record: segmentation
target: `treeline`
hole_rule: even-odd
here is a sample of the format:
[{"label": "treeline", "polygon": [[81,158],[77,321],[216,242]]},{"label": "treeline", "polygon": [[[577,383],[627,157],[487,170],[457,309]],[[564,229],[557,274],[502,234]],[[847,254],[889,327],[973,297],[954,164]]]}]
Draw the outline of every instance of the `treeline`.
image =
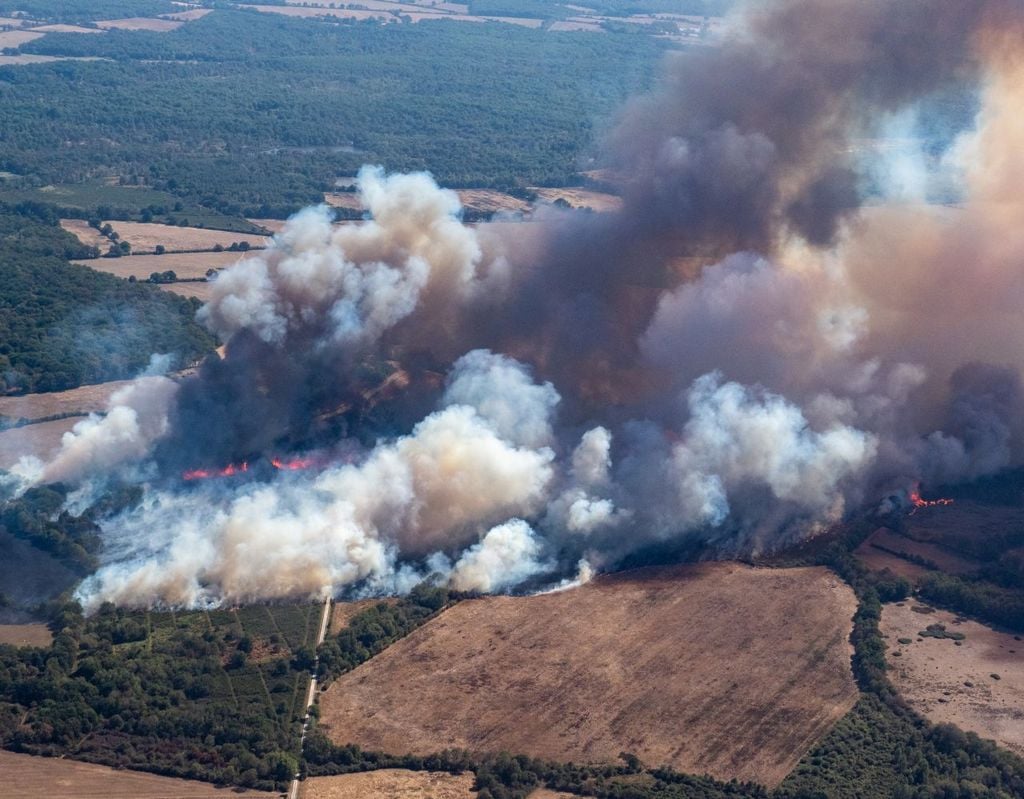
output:
[{"label": "treeline", "polygon": [[21,649],[0,645],[0,746],[28,753],[59,756],[217,783],[281,791],[298,768],[298,743],[308,674],[295,666],[287,648],[261,642],[265,654],[258,663],[249,662],[247,654],[255,645],[253,638],[240,636],[232,614],[131,613],[105,604],[95,616],[85,619],[77,605],[66,605],[54,620],[55,640],[50,649]]},{"label": "treeline", "polygon": [[180,12],[181,8],[168,0],[80,0],[76,3],[65,0],[0,0],[0,16],[10,16],[16,12],[22,13],[33,19],[64,23],[80,23],[98,20],[143,16],[155,16],[161,14]]},{"label": "treeline", "polygon": [[413,588],[408,595],[389,602],[380,602],[352,617],[340,633],[325,640],[319,650],[319,676],[325,681],[329,681],[354,668],[377,654],[427,621],[460,597],[443,588],[423,583]]},{"label": "treeline", "polygon": [[36,207],[0,208],[0,393],[15,391],[58,391],[90,383],[129,378],[143,369],[155,352],[173,353],[179,366],[201,357],[215,346],[214,338],[194,321],[199,302],[67,263],[68,257],[89,257],[96,254],[58,226],[47,210]]},{"label": "treeline", "polygon": [[[447,21],[423,22],[414,25],[332,24],[218,7],[213,13],[171,32],[111,31],[100,37],[53,33],[23,46],[22,51],[48,55],[92,56],[110,60],[58,62],[0,71],[0,169],[20,176],[25,185],[77,183],[114,175],[230,216],[281,216],[320,199],[340,175],[352,175],[363,163],[380,163],[390,170],[427,169],[448,186],[509,187],[520,185],[564,185],[577,181],[582,158],[625,97],[649,85],[667,42],[651,37],[557,33],[501,24],[477,25]],[[66,141],[89,142],[87,146],[65,147]]]},{"label": "treeline", "polygon": [[922,598],[939,605],[949,607],[959,612],[1017,632],[1024,632],[1024,592],[1021,588],[1001,586],[980,577],[964,577],[935,572],[923,576],[918,587],[918,593]]}]

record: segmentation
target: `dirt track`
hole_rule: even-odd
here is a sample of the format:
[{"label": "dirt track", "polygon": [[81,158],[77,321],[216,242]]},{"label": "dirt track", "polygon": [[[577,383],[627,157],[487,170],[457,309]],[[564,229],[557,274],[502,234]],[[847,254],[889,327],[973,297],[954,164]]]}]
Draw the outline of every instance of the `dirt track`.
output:
[{"label": "dirt track", "polygon": [[853,705],[858,694],[850,671],[848,638],[856,601],[850,589],[825,569],[757,570],[735,564],[705,564],[639,571],[599,578],[579,589],[525,598],[495,597],[464,601],[333,684],[321,699],[323,725],[335,741],[388,752],[426,754],[451,746],[480,751],[512,751],[560,761],[613,762],[624,749],[651,766],[667,764],[684,771],[777,785],[816,741]]}]

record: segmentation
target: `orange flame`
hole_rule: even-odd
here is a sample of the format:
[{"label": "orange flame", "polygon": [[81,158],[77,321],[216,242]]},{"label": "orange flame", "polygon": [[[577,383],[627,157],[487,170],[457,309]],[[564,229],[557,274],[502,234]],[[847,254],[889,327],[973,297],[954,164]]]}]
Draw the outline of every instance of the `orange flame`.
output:
[{"label": "orange flame", "polygon": [[194,469],[183,472],[182,478],[187,481],[217,477],[227,477],[248,471],[248,462],[244,461],[239,464],[229,464],[223,468],[219,469]]},{"label": "orange flame", "polygon": [[932,500],[927,500],[921,497],[919,486],[915,486],[909,493],[909,499],[913,507],[910,513],[911,516],[918,510],[922,508],[944,506],[952,505],[955,501],[951,498],[940,498]]}]

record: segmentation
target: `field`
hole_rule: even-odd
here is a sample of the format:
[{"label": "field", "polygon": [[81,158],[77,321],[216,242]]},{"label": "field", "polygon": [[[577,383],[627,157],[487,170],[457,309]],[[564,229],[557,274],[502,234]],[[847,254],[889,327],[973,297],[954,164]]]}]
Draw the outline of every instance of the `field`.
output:
[{"label": "field", "polygon": [[[462,206],[468,211],[478,214],[514,213],[528,214],[534,209],[534,204],[501,191],[490,189],[456,189]],[[534,188],[529,190],[536,193],[538,201],[548,203],[561,199],[574,208],[582,208],[586,207],[599,212],[618,210],[622,203],[621,198],[614,195],[580,188]],[[353,210],[360,210],[358,194],[348,192],[330,192],[325,194],[324,200],[329,206]],[[259,223],[259,219],[252,222]]]},{"label": "field", "polygon": [[133,276],[140,280],[146,280],[154,272],[174,271],[179,278],[204,278],[208,269],[223,269],[229,267],[244,257],[244,253],[223,251],[224,252],[170,253],[159,255],[134,255],[117,258],[105,258],[76,260],[75,263],[123,278]]},{"label": "field", "polygon": [[161,287],[162,289],[184,297],[193,297],[204,303],[208,302],[212,297],[213,284],[208,282],[178,282],[180,283],[164,284]]},{"label": "field", "polygon": [[601,576],[581,588],[525,598],[492,597],[463,601],[332,684],[321,698],[322,725],[335,743],[355,743],[374,751],[425,754],[450,746],[485,752],[511,751],[558,761],[609,762],[626,750],[651,766],[664,764],[688,772],[776,785],[855,702],[858,694],[851,674],[849,636],[856,603],[852,591],[825,569],[758,570],[736,564],[702,564]]},{"label": "field", "polygon": [[352,617],[374,605],[383,602],[391,605],[397,600],[376,598],[349,602],[337,602],[333,604],[329,624],[329,635],[336,635],[347,626]]},{"label": "field", "polygon": [[877,530],[857,548],[856,554],[872,568],[888,567],[895,573],[912,579],[926,572],[927,568],[911,560],[917,558],[932,564],[948,574],[967,574],[977,570],[978,564],[925,541],[919,541],[899,535],[884,527]]},{"label": "field", "polygon": [[111,220],[109,223],[122,240],[131,244],[133,252],[141,254],[153,252],[158,245],[164,246],[167,252],[184,251],[211,250],[218,245],[226,249],[233,244],[246,242],[252,247],[264,247],[268,242],[267,237],[260,235],[249,235],[233,232],[200,228],[175,226],[162,224]]},{"label": "field", "polygon": [[66,414],[84,415],[91,412],[104,410],[110,395],[131,381],[113,381],[105,383],[84,386],[66,391],[0,397],[0,417],[31,420]]},{"label": "field", "polygon": [[985,559],[994,554],[988,551],[987,543],[997,541],[1009,531],[1024,529],[1024,505],[1021,501],[995,502],[984,498],[980,501],[969,499],[958,499],[952,506],[925,508],[907,519],[906,535],[916,541],[935,545],[967,556],[976,555]]},{"label": "field", "polygon": [[19,31],[0,31],[0,50],[8,48],[17,48],[26,43],[42,37],[44,33],[33,32],[29,31]]},{"label": "field", "polygon": [[277,796],[266,792],[217,789],[211,785],[194,781],[176,779],[54,758],[45,758],[0,751],[0,771],[3,775],[3,796],[7,799],[118,799],[240,799]]},{"label": "field", "polygon": [[89,224],[86,220],[76,219],[60,219],[60,227],[74,236],[84,245],[97,248],[104,252],[109,248],[111,243],[109,239]]},{"label": "field", "polygon": [[559,199],[563,199],[575,208],[582,208],[587,207],[599,212],[619,210],[623,204],[621,198],[611,194],[578,188],[535,188],[538,198],[543,201],[553,203]]},{"label": "field", "polygon": [[[963,620],[943,610],[925,614],[913,611],[911,604],[884,606],[880,630],[888,637],[890,677],[902,696],[917,710],[935,723],[951,723],[997,742],[1024,757],[1024,642],[1017,636],[1001,633],[973,621]],[[942,624],[950,631],[965,635],[959,646],[952,640],[917,635],[930,624]],[[912,640],[910,644],[901,644],[899,639]]]},{"label": "field", "polygon": [[98,26],[106,30],[112,30],[166,32],[174,30],[185,24],[183,20],[137,17],[101,21],[97,22]]},{"label": "field", "polygon": [[21,647],[27,646],[38,647],[48,647],[52,642],[52,635],[46,624],[36,623],[28,623],[24,624],[0,624],[0,644],[6,644]]},{"label": "field", "polygon": [[71,429],[81,419],[75,418],[66,418],[0,431],[0,469],[10,469],[22,456],[31,455],[44,459],[59,446],[63,434]]},{"label": "field", "polygon": [[365,799],[370,796],[376,799],[472,799],[477,795],[472,789],[474,778],[472,774],[453,775],[439,772],[420,772],[397,769],[381,770],[340,776],[311,778],[302,783],[299,795],[301,799]]}]

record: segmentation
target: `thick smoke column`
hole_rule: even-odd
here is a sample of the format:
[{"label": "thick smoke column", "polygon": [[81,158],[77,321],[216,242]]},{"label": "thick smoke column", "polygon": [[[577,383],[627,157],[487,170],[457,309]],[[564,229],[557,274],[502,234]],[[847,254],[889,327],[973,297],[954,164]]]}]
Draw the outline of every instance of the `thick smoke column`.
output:
[{"label": "thick smoke column", "polygon": [[[543,213],[533,224],[470,227],[460,222],[457,198],[424,175],[389,175],[368,167],[358,181],[369,221],[336,227],[321,208],[293,217],[272,247],[223,273],[201,318],[227,342],[227,353],[179,384],[141,386],[69,437],[43,479],[81,480],[99,474],[137,480],[156,473],[140,506],[104,523],[105,565],[79,591],[87,603],[208,605],[268,598],[402,590],[431,575],[460,589],[488,591],[557,584],[577,569],[606,568],[649,545],[709,547],[722,554],[771,550],[817,532],[852,507],[924,480],[970,479],[1023,461],[1024,251],[1024,124],[1024,10],[1013,0],[965,3],[942,0],[776,0],[751,4],[732,20],[721,46],[676,55],[653,92],[628,104],[606,147],[607,160],[626,177],[623,210],[610,214]],[[964,194],[957,208],[864,202],[866,140],[938,89],[976,84],[981,102],[975,129],[962,131],[945,155],[944,168]],[[182,486],[181,470],[252,461],[255,477]],[[262,474],[257,466],[278,454],[306,453],[316,469]]]}]

